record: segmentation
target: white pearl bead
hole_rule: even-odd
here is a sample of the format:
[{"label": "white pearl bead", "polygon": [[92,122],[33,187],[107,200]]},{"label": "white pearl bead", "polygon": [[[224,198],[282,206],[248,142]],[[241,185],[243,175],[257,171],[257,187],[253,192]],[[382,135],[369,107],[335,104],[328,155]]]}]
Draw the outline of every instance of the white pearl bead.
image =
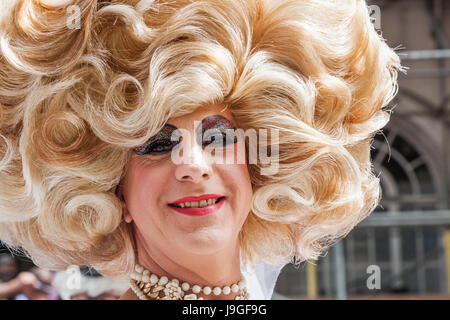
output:
[{"label": "white pearl bead", "polygon": [[134,280],[136,280],[136,279],[138,275],[136,272],[132,272],[130,275],[130,278]]},{"label": "white pearl bead", "polygon": [[188,291],[190,287],[189,283],[185,282],[181,285],[182,290],[187,291]]},{"label": "white pearl bead", "polygon": [[144,270],[144,268],[138,264],[135,266],[135,271],[139,273],[142,273]]},{"label": "white pearl bead", "polygon": [[160,285],[164,285],[168,283],[168,278],[166,276],[162,276],[159,281],[158,284]]},{"label": "white pearl bead", "polygon": [[192,288],[192,292],[197,294],[200,293],[201,289],[201,287],[197,285],[194,285]]},{"label": "white pearl bead", "polygon": [[184,296],[184,300],[197,300],[197,298],[196,294],[188,294]]},{"label": "white pearl bead", "polygon": [[159,279],[158,278],[155,274],[152,274],[150,277],[150,281],[152,284],[156,284],[157,283]]},{"label": "white pearl bead", "polygon": [[[163,286],[167,285],[169,283],[169,279],[165,276],[159,277],[143,267],[142,265],[136,264],[133,272],[130,275],[130,286],[132,290],[140,299],[147,300],[150,298],[145,294],[150,290],[150,288],[156,284]],[[177,279],[172,279],[171,281],[174,285],[179,286],[182,291],[181,294],[190,290],[194,293],[186,296],[191,296],[196,297],[196,294],[202,293],[209,296],[212,293],[217,296],[221,294],[229,295],[232,292],[237,293],[241,290],[241,294],[235,297],[236,300],[249,299],[249,295],[246,291],[246,281],[244,279],[230,286],[218,287],[212,288],[208,286],[203,287],[196,285],[191,286],[188,282],[183,282],[180,287],[180,281]],[[203,297],[198,297],[198,300],[203,300]],[[138,287],[139,282],[143,282]]]},{"label": "white pearl bead", "polygon": [[212,291],[210,287],[209,286],[205,286],[203,289],[203,293],[206,295],[209,295],[211,292]]}]

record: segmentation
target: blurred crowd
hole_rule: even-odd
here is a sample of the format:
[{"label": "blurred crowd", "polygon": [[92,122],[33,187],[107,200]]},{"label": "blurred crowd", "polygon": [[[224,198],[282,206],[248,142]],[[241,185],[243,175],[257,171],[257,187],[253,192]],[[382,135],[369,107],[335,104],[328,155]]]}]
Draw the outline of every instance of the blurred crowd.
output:
[{"label": "blurred crowd", "polygon": [[28,259],[22,255],[13,254],[9,251],[0,245],[0,300],[107,300],[111,300],[118,299],[128,288],[128,284],[104,277],[91,268],[85,267],[81,268],[74,266],[64,271],[55,271],[45,270],[37,267]]}]

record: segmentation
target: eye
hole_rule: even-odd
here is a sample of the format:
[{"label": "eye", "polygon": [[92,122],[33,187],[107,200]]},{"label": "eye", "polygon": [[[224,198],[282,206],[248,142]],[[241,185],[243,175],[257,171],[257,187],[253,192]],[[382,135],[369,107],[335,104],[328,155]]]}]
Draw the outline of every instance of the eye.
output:
[{"label": "eye", "polygon": [[[211,145],[215,147],[225,147],[229,145],[237,143],[238,139],[237,138],[234,134],[233,130],[229,130],[232,132],[227,132],[221,131],[217,129],[213,130],[210,129],[205,132],[207,133],[203,135],[203,137],[202,146],[205,147],[209,145]],[[228,136],[228,141],[227,139]]]},{"label": "eye", "polygon": [[175,142],[166,140],[167,141],[164,141],[156,142],[148,146],[146,150],[146,154],[150,154],[155,155],[164,154],[168,152],[171,152],[173,148],[179,142]]},{"label": "eye", "polygon": [[165,139],[152,142],[148,142],[148,143],[140,147],[135,148],[135,152],[140,155],[162,155],[171,152],[173,148],[177,146],[183,138],[180,138],[179,141],[173,141]]},{"label": "eye", "polygon": [[156,135],[152,137],[143,145],[135,148],[134,152],[140,155],[162,155],[171,152],[173,148],[181,142],[182,138],[177,129],[177,128],[170,124],[166,124]]},{"label": "eye", "polygon": [[227,147],[228,145],[235,144],[239,141],[237,137],[240,131],[238,131],[232,121],[220,115],[212,115],[203,119],[201,126],[196,129],[201,132],[196,136],[202,141],[198,141],[199,145],[206,146],[211,145],[215,148]]}]

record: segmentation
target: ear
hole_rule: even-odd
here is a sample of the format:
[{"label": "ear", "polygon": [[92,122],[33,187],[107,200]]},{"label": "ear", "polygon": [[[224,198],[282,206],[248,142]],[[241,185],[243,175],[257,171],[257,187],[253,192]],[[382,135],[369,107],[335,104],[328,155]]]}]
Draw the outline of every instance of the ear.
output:
[{"label": "ear", "polygon": [[121,202],[122,206],[122,212],[124,219],[125,222],[127,223],[131,223],[133,219],[132,218],[127,208],[126,202],[124,198],[123,193],[122,185],[119,183],[116,188],[115,193]]}]

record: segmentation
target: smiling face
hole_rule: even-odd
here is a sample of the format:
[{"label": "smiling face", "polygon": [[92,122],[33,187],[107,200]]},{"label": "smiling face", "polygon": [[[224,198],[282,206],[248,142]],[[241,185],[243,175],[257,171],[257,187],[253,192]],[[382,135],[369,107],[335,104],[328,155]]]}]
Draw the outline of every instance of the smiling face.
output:
[{"label": "smiling face", "polygon": [[[189,252],[195,254],[212,254],[237,243],[239,232],[250,210],[252,195],[252,188],[246,164],[239,161],[223,164],[213,161],[211,156],[221,149],[224,155],[231,150],[239,158],[245,152],[244,139],[231,139],[231,143],[216,145],[215,153],[208,152],[212,139],[203,138],[203,143],[194,133],[214,129],[224,134],[227,129],[236,129],[237,125],[232,116],[230,111],[222,106],[209,106],[197,110],[191,114],[169,119],[164,128],[141,147],[136,148],[129,161],[123,183],[123,194],[127,208],[125,220],[134,224],[136,242],[144,241],[150,251],[154,245],[165,252]],[[172,152],[174,147],[184,159],[183,163],[173,161]],[[178,128],[182,135],[178,142],[171,141],[171,134]],[[194,200],[201,200],[204,198],[213,200],[190,203]],[[191,208],[198,205],[205,208]]]}]

